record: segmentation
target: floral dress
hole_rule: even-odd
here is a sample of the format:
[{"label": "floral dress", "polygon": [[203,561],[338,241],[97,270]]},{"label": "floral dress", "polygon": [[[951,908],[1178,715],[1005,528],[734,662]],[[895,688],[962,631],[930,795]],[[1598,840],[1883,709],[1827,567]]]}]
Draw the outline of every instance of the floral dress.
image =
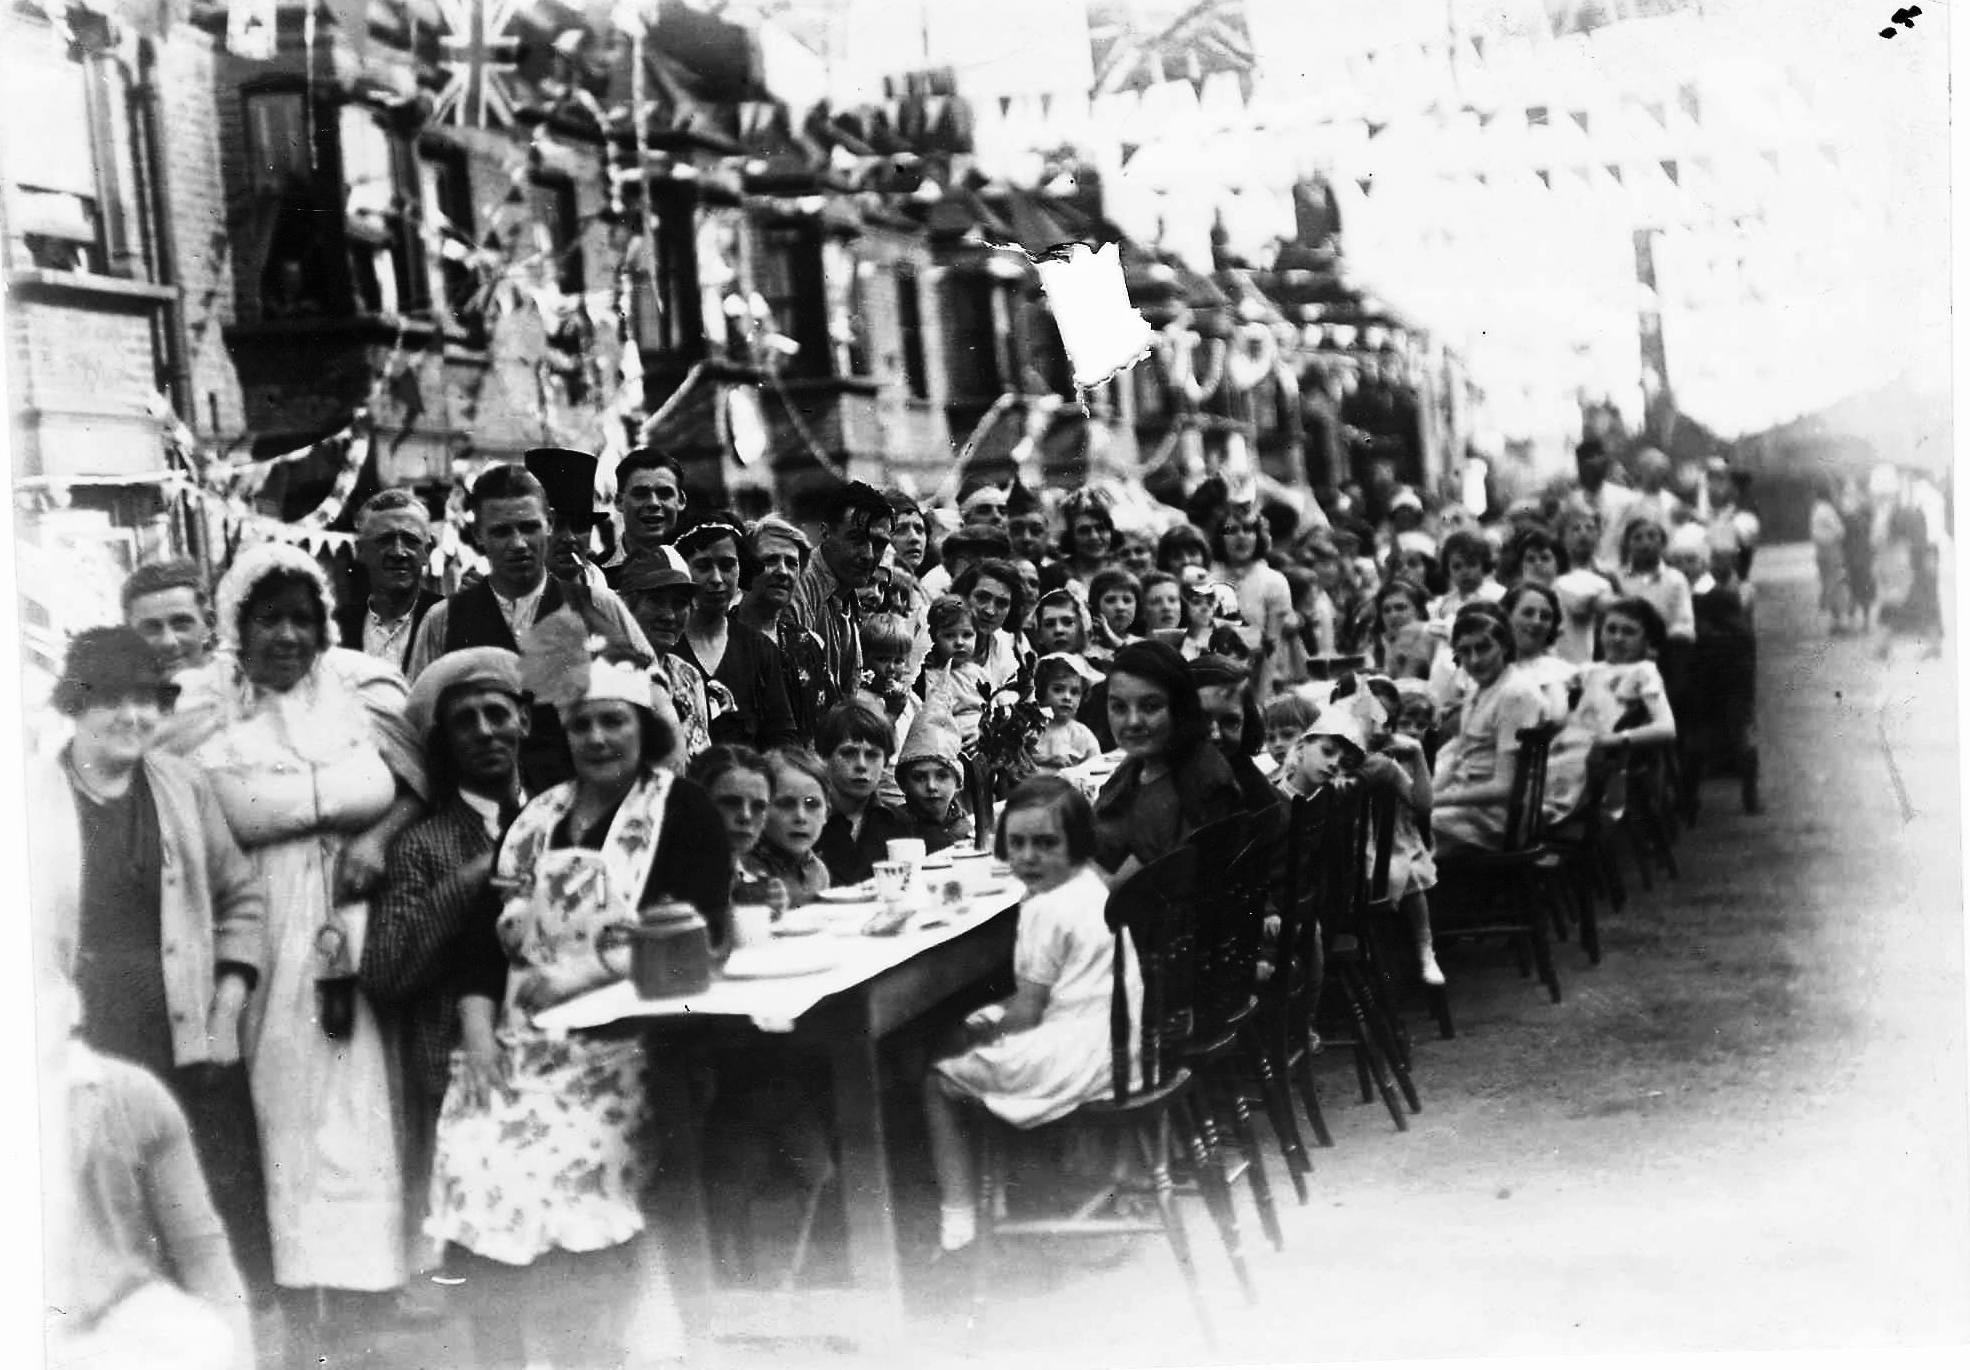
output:
[{"label": "floral dress", "polygon": [[[497,1036],[510,1083],[483,1107],[469,1106],[457,1084],[463,1057],[454,1057],[454,1082],[441,1112],[426,1235],[509,1265],[527,1265],[551,1251],[593,1252],[627,1243],[646,1227],[639,1198],[647,1172],[641,1137],[648,1117],[644,1048],[640,1037],[552,1034],[513,1001],[521,976],[510,976]],[[497,877],[510,891],[497,927],[514,969],[562,964],[601,969],[596,940],[609,925],[633,921],[654,860],[673,777],[661,769],[642,778],[619,807],[599,850],[555,845],[555,837],[574,801],[573,781],[541,794],[515,819],[498,856]]]}]

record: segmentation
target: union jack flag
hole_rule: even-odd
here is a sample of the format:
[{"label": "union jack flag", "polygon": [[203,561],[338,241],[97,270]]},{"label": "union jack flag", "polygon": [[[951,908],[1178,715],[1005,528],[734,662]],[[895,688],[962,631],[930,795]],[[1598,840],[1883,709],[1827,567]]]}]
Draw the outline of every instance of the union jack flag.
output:
[{"label": "union jack flag", "polygon": [[438,91],[432,117],[435,122],[450,118],[455,124],[487,127],[489,115],[502,125],[514,122],[513,92],[507,83],[507,75],[516,69],[520,40],[504,33],[526,0],[436,0],[448,32],[440,38],[445,54],[439,64],[446,78]]}]

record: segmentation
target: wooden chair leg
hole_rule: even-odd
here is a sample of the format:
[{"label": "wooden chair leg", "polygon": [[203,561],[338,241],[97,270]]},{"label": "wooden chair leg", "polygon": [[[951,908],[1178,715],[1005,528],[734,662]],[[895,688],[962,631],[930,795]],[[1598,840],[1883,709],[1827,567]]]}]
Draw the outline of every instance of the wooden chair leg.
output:
[{"label": "wooden chair leg", "polygon": [[1328,1129],[1319,1100],[1317,1084],[1313,1064],[1313,1051],[1309,1048],[1301,1051],[1296,1069],[1291,1072],[1295,1086],[1317,1145],[1324,1148],[1333,1148],[1334,1142]]},{"label": "wooden chair leg", "polygon": [[1242,1043],[1250,1071],[1257,1080],[1272,1129],[1287,1163],[1288,1173],[1298,1202],[1304,1206],[1309,1200],[1309,1191],[1305,1176],[1312,1171],[1312,1164],[1292,1114],[1291,1100],[1286,1085],[1270,1053],[1265,1050],[1258,1028],[1249,1026]]},{"label": "wooden chair leg", "polygon": [[1205,1112],[1194,1098],[1175,1106],[1180,1110],[1173,1119],[1181,1124],[1180,1137],[1191,1160],[1201,1196],[1218,1229],[1236,1278],[1248,1303],[1257,1304],[1257,1291],[1245,1259],[1221,1150],[1214,1154],[1207,1144],[1204,1131],[1197,1119]]},{"label": "wooden chair leg", "polygon": [[1263,1232],[1276,1250],[1284,1251],[1284,1237],[1273,1199],[1263,1154],[1252,1119],[1246,1092],[1235,1068],[1225,1072],[1221,1079],[1220,1087],[1227,1105],[1233,1133],[1245,1154],[1247,1179]]},{"label": "wooden chair leg", "polygon": [[1443,986],[1427,987],[1426,998],[1431,1012],[1437,1024],[1440,1039],[1446,1040],[1455,1039],[1456,1031],[1447,988]]},{"label": "wooden chair leg", "polygon": [[1521,897],[1525,900],[1533,956],[1541,981],[1547,986],[1551,1002],[1558,1004],[1562,999],[1560,984],[1547,935],[1546,922],[1542,906],[1546,902],[1548,882],[1536,878],[1523,881]]},{"label": "wooden chair leg", "polygon": [[[1344,973],[1339,981],[1355,1025],[1357,1066],[1362,1073],[1368,1076],[1399,1131],[1408,1131],[1408,1120],[1403,1105],[1389,1079],[1385,1061],[1378,1047],[1361,1001],[1349,976]],[[1370,1096],[1365,1096],[1363,1102],[1370,1102]]]},{"label": "wooden chair leg", "polygon": [[1420,1112],[1422,1106],[1410,1075],[1406,1052],[1399,1049],[1396,1030],[1382,1000],[1374,993],[1377,987],[1372,974],[1356,966],[1346,970],[1356,976],[1355,999],[1361,1005],[1363,1019],[1412,1114]]},{"label": "wooden chair leg", "polygon": [[1146,1123],[1134,1129],[1145,1170],[1149,1177],[1162,1228],[1177,1264],[1190,1302],[1207,1344],[1215,1349],[1217,1342],[1215,1327],[1202,1291],[1189,1242],[1174,1195],[1174,1186],[1169,1165],[1170,1125],[1168,1113],[1159,1113],[1153,1124]]}]

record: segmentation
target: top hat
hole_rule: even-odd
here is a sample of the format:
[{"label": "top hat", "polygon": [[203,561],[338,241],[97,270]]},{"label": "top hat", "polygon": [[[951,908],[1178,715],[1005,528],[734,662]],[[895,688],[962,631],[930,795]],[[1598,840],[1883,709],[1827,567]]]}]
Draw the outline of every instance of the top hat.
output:
[{"label": "top hat", "polygon": [[576,519],[593,524],[600,516],[596,513],[594,490],[598,459],[594,454],[568,449],[545,447],[528,450],[524,456],[525,467],[544,487],[550,512],[557,518]]}]

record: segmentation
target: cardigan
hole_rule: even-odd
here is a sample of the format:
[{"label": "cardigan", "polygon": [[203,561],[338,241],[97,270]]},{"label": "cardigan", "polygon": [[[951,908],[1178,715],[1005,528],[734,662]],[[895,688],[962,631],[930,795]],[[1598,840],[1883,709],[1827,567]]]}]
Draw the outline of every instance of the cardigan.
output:
[{"label": "cardigan", "polygon": [[[240,849],[207,778],[195,765],[176,757],[153,753],[141,762],[157,811],[163,863],[160,914],[163,971],[175,1064],[180,1068],[208,1061],[207,1019],[214,996],[217,964],[234,963],[263,977],[268,959],[264,889],[250,861]],[[80,828],[64,752],[28,761],[28,821],[32,852],[29,872],[37,934],[49,938],[64,967],[71,967],[78,950],[82,871]]]}]

